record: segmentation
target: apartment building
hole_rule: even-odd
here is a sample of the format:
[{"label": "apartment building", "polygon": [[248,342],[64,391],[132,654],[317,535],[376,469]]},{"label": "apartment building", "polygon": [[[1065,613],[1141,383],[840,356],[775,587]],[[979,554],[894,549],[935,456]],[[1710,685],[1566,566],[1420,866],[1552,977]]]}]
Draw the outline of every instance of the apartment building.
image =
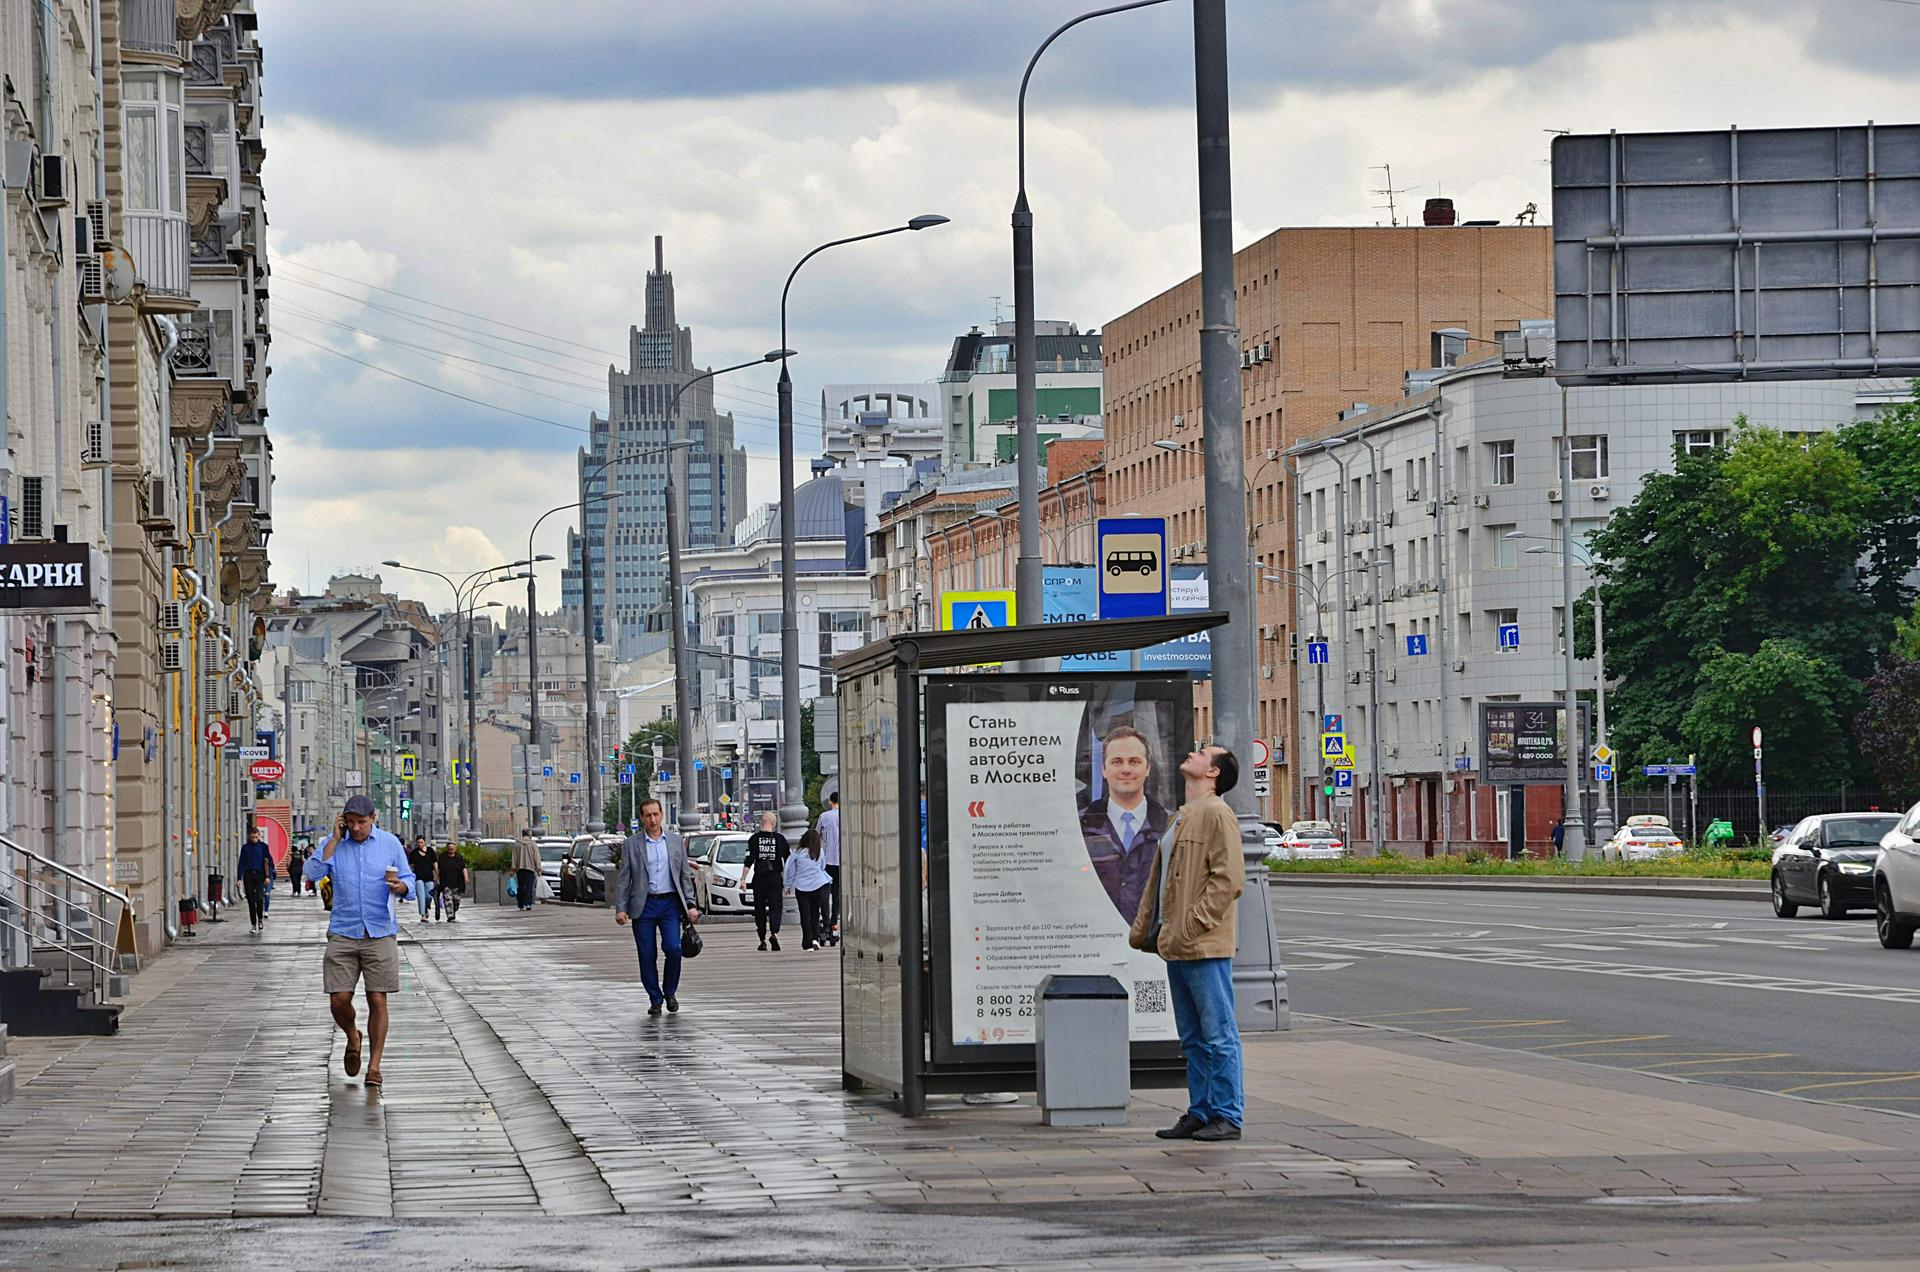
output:
[{"label": "apartment building", "polygon": [[[1004,321],[987,333],[976,327],[955,338],[937,386],[946,435],[943,466],[950,470],[966,465],[1010,462],[1016,459],[1017,407],[1017,362],[1014,355],[1014,322]],[[1036,321],[1036,410],[1041,446],[1060,438],[1087,438],[1100,436],[1103,398],[1102,335],[1063,320]]]},{"label": "apartment building", "polygon": [[[1283,578],[1294,567],[1283,451],[1298,439],[1328,432],[1354,403],[1397,399],[1406,372],[1428,365],[1434,332],[1461,330],[1467,342],[1491,342],[1496,334],[1551,310],[1550,231],[1545,227],[1444,224],[1405,228],[1282,228],[1236,253],[1237,315],[1243,349],[1243,419],[1249,523],[1258,574]],[[1204,557],[1205,532],[1199,352],[1200,288],[1197,274],[1107,323],[1103,342],[1107,501],[1109,514],[1165,516],[1176,562],[1196,563]],[[1278,757],[1298,754],[1297,721],[1285,657],[1293,632],[1290,591],[1261,582],[1257,599],[1256,726]],[[1279,765],[1261,815],[1273,820],[1293,817],[1295,782]],[[1211,685],[1196,686],[1199,736],[1208,736]]]}]

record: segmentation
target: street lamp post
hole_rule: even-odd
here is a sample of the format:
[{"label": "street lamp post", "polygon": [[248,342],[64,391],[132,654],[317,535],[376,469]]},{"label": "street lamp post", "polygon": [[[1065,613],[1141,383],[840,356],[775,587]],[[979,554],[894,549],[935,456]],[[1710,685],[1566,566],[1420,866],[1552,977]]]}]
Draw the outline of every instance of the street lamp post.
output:
[{"label": "street lamp post", "polygon": [[[1244,428],[1232,228],[1226,0],[1193,0],[1199,209],[1202,268],[1201,382],[1206,449],[1207,539],[1211,604],[1230,613],[1213,657],[1213,737],[1240,755],[1251,759],[1255,682],[1251,643],[1241,626],[1255,623],[1253,581],[1239,551],[1247,536],[1247,507],[1239,489],[1245,477]],[[1238,908],[1233,978],[1237,1021],[1242,1030],[1278,1030],[1288,1024],[1287,991],[1266,891],[1264,829],[1256,818],[1250,784],[1236,784],[1226,797],[1240,824],[1245,884]]]},{"label": "street lamp post", "polygon": [[[580,567],[584,647],[585,707],[584,735],[587,796],[587,827],[590,833],[601,833],[606,829],[602,804],[598,742],[598,698],[593,577],[593,554],[585,513],[586,504],[603,501],[591,495],[581,499],[581,538]],[[617,463],[661,455],[691,447],[693,442],[676,439],[661,446],[612,450],[589,472],[582,475],[581,485],[583,489]],[[670,505],[666,510],[670,536],[673,532],[674,510]],[[669,477],[668,496],[672,498],[672,485]]]},{"label": "street lamp post", "polygon": [[1083,13],[1056,28],[1033,53],[1022,75],[1016,109],[1018,190],[1011,216],[1015,334],[1017,485],[1020,547],[1015,570],[1016,614],[1026,623],[1038,622],[1044,606],[1043,566],[1037,529],[1039,483],[1037,405],[1037,347],[1034,292],[1033,225],[1025,183],[1025,98],[1035,66],[1048,47],[1067,30],[1091,19],[1159,4],[1166,0],[1136,0]]},{"label": "street lamp post", "polygon": [[797,524],[794,503],[795,448],[792,383],[785,352],[789,349],[787,307],[793,280],[809,259],[831,248],[908,231],[919,231],[949,222],[947,217],[925,213],[904,224],[821,243],[802,256],[787,276],[780,299],[780,326],[781,372],[778,384],[780,509],[779,514],[783,616],[781,646],[783,802],[779,812],[783,831],[794,844],[805,829],[806,813],[800,737],[798,634]]},{"label": "street lamp post", "polygon": [[[1600,588],[1594,585],[1594,653],[1596,668],[1596,741],[1599,746],[1607,745],[1607,724],[1604,649],[1604,620]],[[1590,552],[1576,546],[1569,554],[1564,543],[1529,547],[1526,551],[1531,554],[1553,554],[1561,556],[1563,575],[1563,590],[1571,595],[1570,573],[1572,563],[1578,563],[1587,570],[1589,579],[1593,579],[1593,560]],[[1613,801],[1610,794],[1611,781],[1596,784],[1596,801],[1594,821],[1594,839],[1603,844],[1611,839],[1615,829]],[[1577,713],[1569,707],[1569,770],[1576,770],[1578,765],[1576,739],[1571,735],[1577,724]],[[1506,537],[1518,539],[1542,539],[1513,530]],[[1571,650],[1572,627],[1569,623],[1566,643]]]}]

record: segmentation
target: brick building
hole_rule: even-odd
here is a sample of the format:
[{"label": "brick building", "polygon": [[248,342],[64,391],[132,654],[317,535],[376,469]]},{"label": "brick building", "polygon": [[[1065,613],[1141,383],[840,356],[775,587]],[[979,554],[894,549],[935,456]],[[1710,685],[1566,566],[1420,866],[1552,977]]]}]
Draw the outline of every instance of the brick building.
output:
[{"label": "brick building", "polygon": [[[1258,573],[1282,580],[1258,583],[1257,728],[1275,745],[1276,773],[1262,816],[1284,820],[1293,816],[1296,779],[1284,764],[1297,753],[1298,728],[1289,690],[1293,600],[1285,448],[1336,429],[1341,411],[1359,402],[1399,400],[1406,372],[1428,366],[1432,333],[1456,327],[1480,342],[1551,311],[1550,229],[1543,226],[1433,226],[1406,228],[1286,228],[1274,232],[1236,253],[1237,315],[1243,347],[1254,354],[1242,381],[1250,525]],[[1110,513],[1166,516],[1174,559],[1200,560],[1205,540],[1199,351],[1200,289],[1197,274],[1108,323],[1103,334],[1107,501]],[[1210,734],[1210,684],[1196,688],[1198,737]],[[1162,439],[1182,444],[1184,453],[1155,447]]]},{"label": "brick building", "polygon": [[[932,532],[925,538],[936,619],[944,592],[1014,588],[1019,548],[1018,496],[1013,489],[1002,489],[976,499],[972,507]],[[1105,509],[1106,473],[1102,458],[1104,443],[1096,439],[1064,439],[1049,445],[1038,499],[1041,558],[1046,565],[1089,564],[1095,557],[1096,522]],[[1020,615],[1020,622],[1038,621],[1036,616]]]}]

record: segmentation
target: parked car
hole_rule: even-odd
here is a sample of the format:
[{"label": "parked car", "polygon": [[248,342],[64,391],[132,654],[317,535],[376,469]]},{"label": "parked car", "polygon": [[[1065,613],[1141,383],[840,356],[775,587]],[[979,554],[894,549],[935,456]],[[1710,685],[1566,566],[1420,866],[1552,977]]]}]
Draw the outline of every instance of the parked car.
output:
[{"label": "parked car", "polygon": [[567,837],[549,836],[536,840],[541,860],[541,874],[556,898],[560,895],[560,868],[572,841]]},{"label": "parked car", "polygon": [[1303,820],[1292,823],[1278,838],[1277,844],[1270,842],[1269,847],[1272,854],[1283,859],[1304,860],[1341,859],[1349,855],[1344,840],[1332,824],[1324,821]]},{"label": "parked car", "polygon": [[604,835],[579,835],[570,844],[560,866],[559,896],[561,900],[604,903],[620,861],[620,848],[623,841],[618,836]]},{"label": "parked car", "polygon": [[1795,828],[1795,824],[1785,824],[1776,827],[1768,834],[1768,847],[1777,849],[1787,838],[1791,836]]},{"label": "parked car", "polygon": [[1878,937],[1884,948],[1906,949],[1912,946],[1916,930],[1920,925],[1920,803],[1916,803],[1882,839],[1881,850],[1872,875]]},{"label": "parked car", "polygon": [[1869,813],[1816,814],[1797,823],[1788,837],[1773,850],[1770,886],[1774,913],[1781,918],[1795,918],[1801,904],[1816,904],[1824,918],[1843,919],[1849,910],[1875,906],[1874,867],[1881,854],[1881,840],[1902,821],[1896,813]]},{"label": "parked car", "polygon": [[740,889],[740,880],[744,870],[749,835],[743,832],[714,832],[703,847],[706,853],[703,867],[695,872],[696,895],[703,914],[752,913],[753,906],[751,894]]},{"label": "parked car", "polygon": [[1628,819],[1602,847],[1602,859],[1628,862],[1654,860],[1662,857],[1678,855],[1685,851],[1686,844],[1672,829],[1665,817],[1656,815],[1636,815]]}]

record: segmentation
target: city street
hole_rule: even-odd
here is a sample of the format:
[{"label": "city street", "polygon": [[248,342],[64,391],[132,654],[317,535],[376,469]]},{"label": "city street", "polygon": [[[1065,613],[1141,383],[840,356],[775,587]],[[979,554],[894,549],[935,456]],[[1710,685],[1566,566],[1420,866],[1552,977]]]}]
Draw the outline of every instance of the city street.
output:
[{"label": "city street", "polygon": [[[318,983],[322,909],[281,895],[262,938],[225,921],[137,977],[119,1037],[11,1040],[20,1090],[0,1111],[0,1268],[89,1268],[188,1259],[202,1267],[480,1266],[542,1268],[873,1265],[1118,1267],[1203,1254],[1225,1266],[1308,1267],[1653,1267],[1679,1258],[1705,1266],[1885,1266],[1920,1240],[1906,1196],[1920,1179],[1920,1122],[1813,1091],[1796,1098],[1720,1085],[1764,1051],[1775,1088],[1848,1079],[1784,1074],[1876,1069],[1902,1003],[1557,970],[1565,963],[1732,971],[1743,961],[1788,985],[1780,960],[1827,958],[1795,979],[1905,986],[1914,978],[1869,974],[1877,953],[1858,942],[1807,953],[1735,944],[1730,937],[1768,930],[1761,908],[1603,898],[1425,897],[1416,892],[1275,889],[1298,1012],[1291,1033],[1248,1038],[1248,1138],[1235,1145],[1166,1144],[1147,1132],[1173,1119],[1178,1093],[1137,1091],[1127,1128],[1043,1129],[1031,1102],[978,1108],[940,1099],[928,1119],[906,1123],[884,1101],[840,1092],[834,955],[758,955],[746,925],[710,922],[707,953],[688,965],[680,1015],[646,1019],[628,937],[600,908],[467,906],[458,925],[407,923],[384,1094],[345,1077]],[[1699,1058],[1710,1082],[1674,1083]]]},{"label": "city street", "polygon": [[1869,913],[1831,923],[1806,910],[1795,920],[1776,919],[1760,893],[1753,902],[1643,897],[1365,887],[1278,887],[1271,890],[1296,1011],[1678,1077],[1910,1115],[1920,1113],[1920,1078],[1911,1044],[1911,1024],[1920,1006],[1920,955],[1880,949]]}]

